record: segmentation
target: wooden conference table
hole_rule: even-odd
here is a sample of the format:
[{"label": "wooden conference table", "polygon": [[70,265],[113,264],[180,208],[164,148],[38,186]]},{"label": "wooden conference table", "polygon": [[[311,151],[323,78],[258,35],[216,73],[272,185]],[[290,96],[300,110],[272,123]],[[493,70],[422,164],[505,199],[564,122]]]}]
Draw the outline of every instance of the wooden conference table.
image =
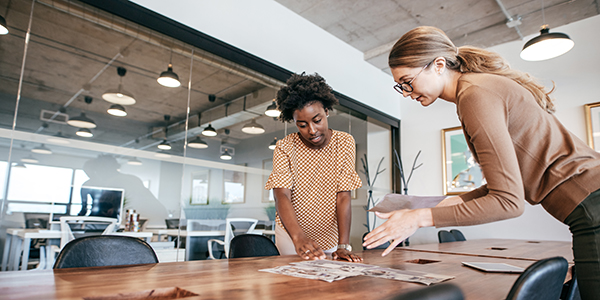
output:
[{"label": "wooden conference table", "polygon": [[403,250],[438,253],[500,258],[527,260],[533,261],[554,256],[563,256],[569,263],[573,263],[572,242],[552,241],[524,240],[502,239],[478,239],[476,240],[470,240],[463,242],[456,242],[433,244],[424,244],[398,248]]},{"label": "wooden conference table", "polygon": [[[0,294],[2,299],[124,299],[126,294],[174,289],[178,288],[198,295],[186,299],[356,299],[383,299],[425,285],[394,280],[362,276],[351,277],[330,283],[323,281],[299,278],[257,271],[261,269],[285,265],[301,260],[296,256],[277,256],[223,260],[193,261],[131,266],[66,269],[0,273]],[[506,263],[525,268],[534,262],[522,259],[513,259],[407,250],[398,248],[385,257],[381,257],[382,250],[369,250],[362,253],[365,263],[384,267],[454,276],[455,278],[448,281],[459,286],[467,299],[504,299],[519,274],[485,273],[462,265],[461,261],[498,262]],[[468,245],[472,241],[462,242],[461,247]]]}]

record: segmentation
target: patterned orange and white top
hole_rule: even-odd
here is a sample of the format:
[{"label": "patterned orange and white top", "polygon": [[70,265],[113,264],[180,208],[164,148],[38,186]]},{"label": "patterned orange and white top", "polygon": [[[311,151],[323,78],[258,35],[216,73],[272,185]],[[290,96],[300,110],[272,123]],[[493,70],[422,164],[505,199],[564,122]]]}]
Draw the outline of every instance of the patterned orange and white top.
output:
[{"label": "patterned orange and white top", "polygon": [[[336,204],[337,193],[341,191],[350,191],[361,187],[362,183],[355,169],[355,140],[350,134],[332,129],[332,135],[328,144],[320,149],[311,149],[302,142],[298,133],[290,134],[283,139],[278,141],[273,156],[273,170],[266,184],[265,189],[282,188],[291,189],[291,202],[293,206],[300,226],[306,235],[319,244],[322,249],[330,249],[338,244],[338,234]],[[277,214],[276,222],[283,228],[285,228]]]}]

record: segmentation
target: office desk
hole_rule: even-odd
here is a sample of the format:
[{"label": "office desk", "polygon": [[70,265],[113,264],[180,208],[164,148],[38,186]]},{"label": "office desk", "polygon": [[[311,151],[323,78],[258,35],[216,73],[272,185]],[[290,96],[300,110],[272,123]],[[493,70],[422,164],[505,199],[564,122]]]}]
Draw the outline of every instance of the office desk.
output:
[{"label": "office desk", "polygon": [[[55,230],[29,229],[23,229],[7,228],[7,234],[2,261],[2,271],[19,269],[19,263],[21,263],[20,270],[27,270],[31,244],[31,239],[37,239],[58,240],[57,245],[61,237],[61,231]],[[150,242],[152,236],[152,232],[114,232],[110,235],[130,236],[133,237],[143,238],[148,242]]]},{"label": "office desk", "polygon": [[[245,258],[225,260],[193,261],[132,266],[46,270],[31,272],[8,272],[0,273],[0,293],[7,299],[80,299],[87,297],[110,296],[162,288],[172,288],[177,287],[200,295],[186,299],[384,299],[408,289],[424,287],[422,284],[362,276],[348,278],[330,283],[323,281],[299,278],[257,271],[261,269],[285,265],[299,260],[298,256],[277,256],[273,257]],[[461,265],[461,261],[465,261],[468,256],[424,252],[395,250],[386,257],[381,257],[382,250],[369,250],[362,253],[365,263],[386,267],[455,276],[455,278],[448,281],[457,285],[461,288],[467,299],[504,299],[514,282],[518,278],[518,274],[485,273]],[[490,262],[502,262],[524,267],[530,265],[532,261],[502,259],[481,257],[477,261]],[[430,263],[422,263],[427,261],[437,261]]]},{"label": "office desk", "polygon": [[452,242],[446,243],[417,245],[397,248],[402,250],[451,254],[469,255],[482,257],[503,258],[525,260],[533,261],[556,256],[563,256],[569,263],[573,263],[572,242],[550,241],[528,240],[496,239],[476,239],[459,242]]}]

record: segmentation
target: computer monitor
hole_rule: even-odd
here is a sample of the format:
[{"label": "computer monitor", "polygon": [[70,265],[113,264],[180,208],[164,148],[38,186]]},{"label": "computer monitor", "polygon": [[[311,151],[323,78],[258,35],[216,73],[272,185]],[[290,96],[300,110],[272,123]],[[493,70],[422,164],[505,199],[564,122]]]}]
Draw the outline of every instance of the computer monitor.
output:
[{"label": "computer monitor", "polygon": [[97,216],[115,218],[117,219],[117,224],[121,223],[124,201],[124,189],[87,186],[81,186],[81,192],[82,206],[81,211],[76,215],[83,216]]}]

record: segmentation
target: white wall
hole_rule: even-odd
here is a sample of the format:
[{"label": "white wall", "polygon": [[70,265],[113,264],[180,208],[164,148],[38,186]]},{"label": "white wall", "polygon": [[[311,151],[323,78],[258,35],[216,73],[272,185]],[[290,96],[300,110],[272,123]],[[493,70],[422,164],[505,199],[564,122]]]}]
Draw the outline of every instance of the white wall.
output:
[{"label": "white wall", "polygon": [[133,0],[138,4],[232,45],[252,54],[293,72],[319,73],[337,91],[400,119],[400,105],[395,94],[392,77],[386,74],[363,60],[363,54],[359,51],[274,1],[270,0],[237,1],[233,0],[205,1],[184,0],[174,1],[149,0]]},{"label": "white wall", "polygon": [[[520,59],[519,54],[523,44],[534,36],[527,36],[525,40],[503,44],[489,49],[497,52],[507,59],[513,68],[528,72],[550,87],[553,80],[557,88],[552,95],[556,99],[557,109],[556,115],[566,127],[582,140],[586,140],[585,122],[583,104],[599,101],[600,59],[597,54],[600,44],[600,33],[593,29],[600,27],[600,15],[591,18],[558,28],[551,28],[551,32],[562,32],[568,34],[575,42],[575,47],[564,55],[550,60],[538,62],[527,62]],[[439,195],[443,194],[442,185],[441,129],[460,125],[456,113],[455,105],[439,100],[427,109],[412,100],[402,98],[402,151],[404,160],[411,160],[419,150],[423,150],[420,160],[425,164],[416,171],[409,185],[409,193],[417,195]],[[483,225],[459,228],[467,238],[509,238],[571,241],[571,237],[567,227],[546,213],[542,207],[528,205],[523,215],[514,219]],[[414,243],[436,242],[436,228],[420,229],[410,241]]]}]

